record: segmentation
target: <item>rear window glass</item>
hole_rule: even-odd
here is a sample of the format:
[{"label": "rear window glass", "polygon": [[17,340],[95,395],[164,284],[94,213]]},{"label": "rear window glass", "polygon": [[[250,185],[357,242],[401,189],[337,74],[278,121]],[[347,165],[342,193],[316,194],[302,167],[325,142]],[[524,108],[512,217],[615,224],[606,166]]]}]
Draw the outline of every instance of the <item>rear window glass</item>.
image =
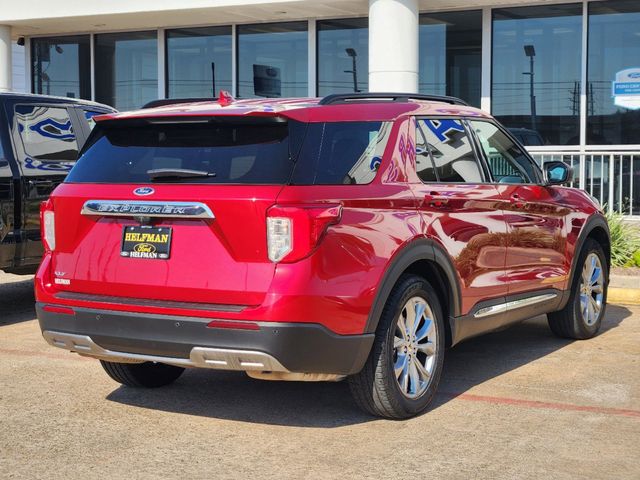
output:
[{"label": "rear window glass", "polygon": [[233,123],[226,120],[222,122],[200,123],[165,123],[129,125],[97,125],[84,151],[66,181],[72,183],[143,183],[152,181],[150,172],[162,169],[204,172],[208,176],[179,178],[173,177],[154,178],[156,182],[175,183],[251,184],[282,184],[289,180],[293,166],[289,151],[289,128],[286,122]]},{"label": "rear window glass", "polygon": [[388,122],[338,122],[334,123],[315,123],[309,124],[296,163],[292,183],[300,185],[368,184],[373,180],[379,167],[389,136],[392,124]]},{"label": "rear window glass", "polygon": [[[76,166],[66,180],[70,183],[143,183],[152,181],[170,183],[263,184],[330,185],[337,184],[369,184],[377,173],[391,130],[392,122],[364,122],[306,123],[265,120],[253,122],[244,119],[238,122],[226,118],[208,123],[160,123],[127,125],[122,123],[98,124],[82,153]],[[207,172],[210,176],[177,178],[173,177],[152,178],[150,173],[161,169]]]},{"label": "rear window glass", "polygon": [[64,173],[68,172],[71,168],[78,155],[78,146],[75,133],[68,111],[65,107],[35,105],[15,105],[14,120],[12,127],[17,159],[24,174],[29,175],[37,175],[43,172]]}]

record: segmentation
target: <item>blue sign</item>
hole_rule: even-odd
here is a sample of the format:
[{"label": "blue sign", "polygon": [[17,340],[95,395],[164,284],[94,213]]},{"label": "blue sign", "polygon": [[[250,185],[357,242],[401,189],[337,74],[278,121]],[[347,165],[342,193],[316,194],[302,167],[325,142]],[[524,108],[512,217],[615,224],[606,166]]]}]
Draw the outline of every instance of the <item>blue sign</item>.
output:
[{"label": "blue sign", "polygon": [[613,87],[613,96],[626,95],[640,95],[640,82],[635,83],[625,82],[614,82]]}]

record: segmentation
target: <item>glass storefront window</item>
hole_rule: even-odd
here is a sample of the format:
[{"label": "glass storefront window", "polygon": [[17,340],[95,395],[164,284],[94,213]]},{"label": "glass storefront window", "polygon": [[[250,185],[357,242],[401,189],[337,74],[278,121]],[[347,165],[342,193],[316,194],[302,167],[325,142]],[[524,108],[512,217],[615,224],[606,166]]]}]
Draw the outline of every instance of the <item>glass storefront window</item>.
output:
[{"label": "glass storefront window", "polygon": [[226,27],[186,28],[166,31],[167,71],[167,92],[168,98],[216,97],[219,90],[232,91],[232,34],[232,28]]},{"label": "glass storefront window", "polygon": [[146,103],[158,97],[157,37],[156,31],[142,32],[111,33],[95,35],[95,93],[96,101],[113,106],[119,110],[127,110],[139,108]]},{"label": "glass storefront window", "polygon": [[317,21],[317,88],[319,97],[334,93],[368,92],[368,19],[364,18]]},{"label": "glass storefront window", "polygon": [[32,38],[31,43],[32,75],[32,89],[34,93],[86,99],[91,99],[90,74],[90,39],[89,35],[42,38]]},{"label": "glass storefront window", "polygon": [[480,107],[481,88],[482,11],[457,12],[425,14],[420,15],[419,38],[419,92],[427,94],[451,95],[462,99],[475,106]]},{"label": "glass storefront window", "polygon": [[636,0],[589,2],[587,109],[587,144],[640,144],[640,76],[640,3]]},{"label": "glass storefront window", "polygon": [[558,145],[575,145],[579,143],[582,12],[582,4],[566,4],[493,10],[492,93],[492,114],[522,139],[535,139],[535,144]]},{"label": "glass storefront window", "polygon": [[243,98],[252,97],[306,97],[308,93],[308,39],[307,22],[288,22],[275,24],[241,25],[237,27],[238,37],[238,96]]}]

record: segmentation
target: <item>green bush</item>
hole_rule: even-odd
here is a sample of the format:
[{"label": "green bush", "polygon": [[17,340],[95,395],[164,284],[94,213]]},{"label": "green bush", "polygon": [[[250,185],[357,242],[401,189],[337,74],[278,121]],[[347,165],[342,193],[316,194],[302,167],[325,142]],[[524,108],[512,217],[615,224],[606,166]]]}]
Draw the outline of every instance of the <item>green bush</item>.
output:
[{"label": "green bush", "polygon": [[624,220],[624,216],[618,213],[611,212],[606,214],[609,226],[611,239],[611,260],[612,266],[625,266],[640,265],[640,229],[636,226],[629,222]]}]

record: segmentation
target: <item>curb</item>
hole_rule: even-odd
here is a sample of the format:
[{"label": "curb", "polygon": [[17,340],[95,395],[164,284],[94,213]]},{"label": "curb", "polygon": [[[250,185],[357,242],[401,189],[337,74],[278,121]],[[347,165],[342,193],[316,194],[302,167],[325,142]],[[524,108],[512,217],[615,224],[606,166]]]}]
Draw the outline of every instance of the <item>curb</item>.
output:
[{"label": "curb", "polygon": [[640,305],[640,289],[636,288],[625,288],[609,287],[607,295],[607,303],[621,304],[626,305]]}]

